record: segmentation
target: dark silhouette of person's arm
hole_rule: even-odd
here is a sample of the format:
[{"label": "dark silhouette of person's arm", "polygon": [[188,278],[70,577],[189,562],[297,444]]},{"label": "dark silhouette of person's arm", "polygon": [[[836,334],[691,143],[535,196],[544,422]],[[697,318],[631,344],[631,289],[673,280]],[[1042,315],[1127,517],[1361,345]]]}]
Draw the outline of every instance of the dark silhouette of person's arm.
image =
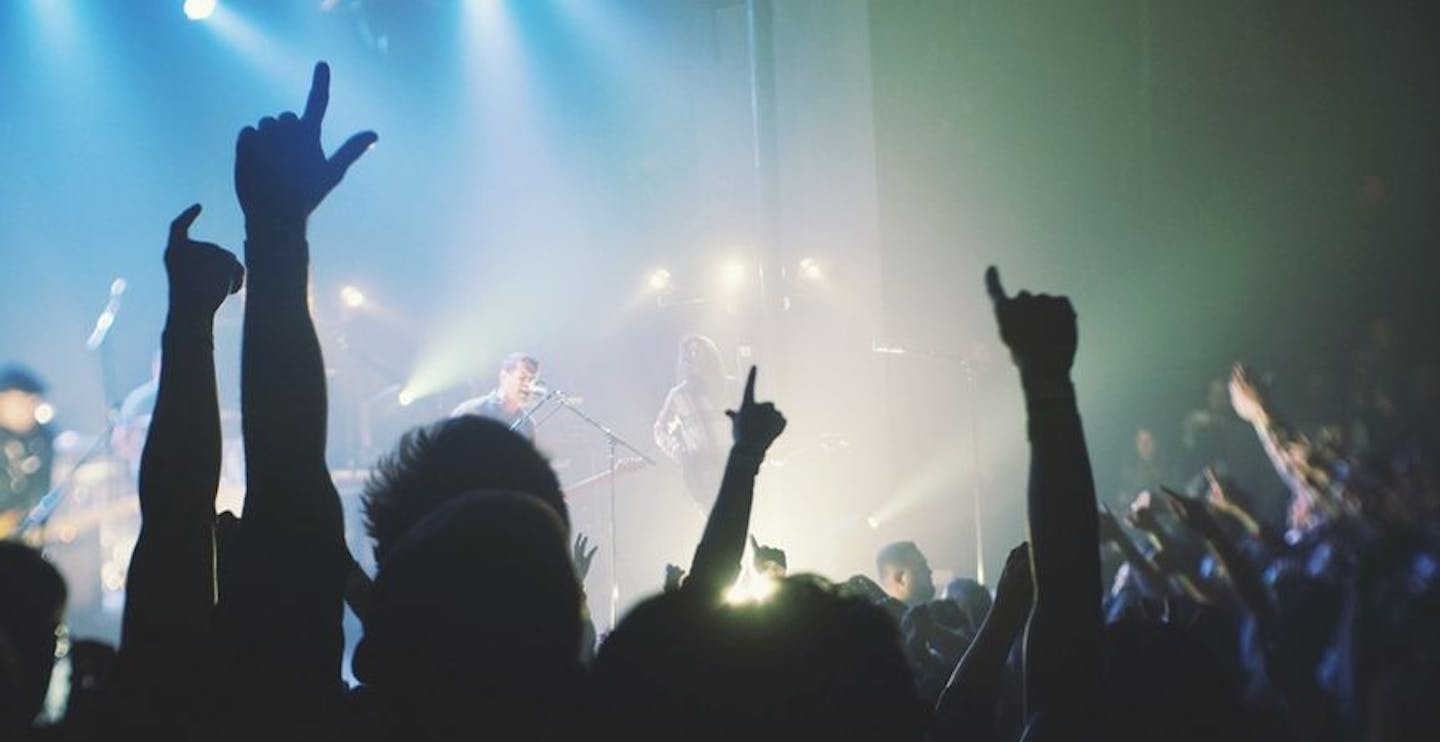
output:
[{"label": "dark silhouette of person's arm", "polygon": [[245,273],[235,256],[216,245],[192,240],[187,233],[202,209],[198,203],[186,209],[172,222],[164,262],[169,279],[169,306],[162,337],[162,361],[153,416],[141,459],[139,482],[141,526],[128,570],[119,668],[130,712],[140,717],[175,716],[196,706],[196,678],[202,674],[209,645],[215,598],[214,504],[220,476],[222,447],[213,344],[213,316],[227,296],[239,290]]},{"label": "dark silhouette of person's arm", "polygon": [[[1148,565],[1150,575],[1158,578],[1155,584],[1161,588],[1149,590],[1156,599],[1178,597],[1204,604],[1215,602],[1215,596],[1204,589],[1204,581],[1197,571],[1198,563],[1193,545],[1183,542],[1159,521],[1157,510],[1168,506],[1165,498],[1146,490],[1138,494],[1126,514],[1126,521],[1138,531],[1150,550],[1148,554],[1143,554],[1132,540],[1137,558],[1131,559],[1127,553],[1127,561],[1138,578],[1143,578],[1139,571]],[[1105,521],[1102,516],[1102,541],[1105,537]],[[1125,545],[1116,540],[1117,547],[1124,551]]]},{"label": "dark silhouette of person's arm", "polygon": [[1114,514],[1102,506],[1098,515],[1100,542],[1113,545],[1124,561],[1129,564],[1137,584],[1147,597],[1157,600],[1164,600],[1170,593],[1161,568],[1152,560],[1144,554],[1120,525]]},{"label": "dark silhouette of person's arm", "polygon": [[974,639],[957,665],[937,703],[930,739],[936,742],[985,742],[995,737],[995,714],[1007,659],[1029,616],[1033,598],[1028,544],[1021,544],[1013,549],[1008,557],[997,587],[995,601],[982,623]]},{"label": "dark silhouette of person's arm", "polygon": [[581,590],[582,630],[581,661],[588,666],[594,659],[597,635],[588,600],[588,593],[584,587],[592,562],[599,549],[599,545],[591,545],[587,536],[578,532],[572,546],[572,561]]},{"label": "dark silhouette of person's arm", "polygon": [[1022,293],[1010,298],[1003,289],[995,267],[986,273],[987,289],[995,308],[1000,334],[1020,372],[1025,402],[1031,455],[1027,507],[1035,599],[1025,637],[1025,699],[1028,739],[1096,739],[1094,721],[1101,666],[1102,624],[1097,508],[1093,478],[1070,371],[1079,337],[1074,310],[1067,298]]},{"label": "dark silhouette of person's arm", "polygon": [[751,513],[755,480],[768,448],[786,427],[786,420],[772,403],[755,403],[756,369],[752,366],[739,410],[725,412],[733,421],[734,441],[725,469],[717,499],[710,513],[685,583],[685,588],[719,599],[734,582],[740,573]]},{"label": "dark silhouette of person's arm", "polygon": [[320,144],[321,125],[329,100],[329,67],[318,63],[303,115],[287,112],[240,131],[236,146],[235,187],[245,218],[245,257],[249,280],[243,331],[241,396],[248,490],[238,540],[235,624],[242,660],[250,671],[268,677],[267,698],[280,699],[303,712],[308,701],[292,690],[338,685],[343,638],[341,630],[343,592],[352,561],[345,549],[341,505],[325,464],[326,398],[323,358],[307,302],[309,251],[307,240],[307,218],[376,138],[370,131],[353,136],[328,159]]},{"label": "dark silhouette of person's arm", "polygon": [[1219,562],[1240,603],[1255,617],[1263,636],[1272,637],[1278,626],[1278,614],[1272,595],[1260,572],[1241,552],[1225,532],[1206,503],[1181,496],[1168,490],[1163,490],[1183,522],[1193,530]]}]

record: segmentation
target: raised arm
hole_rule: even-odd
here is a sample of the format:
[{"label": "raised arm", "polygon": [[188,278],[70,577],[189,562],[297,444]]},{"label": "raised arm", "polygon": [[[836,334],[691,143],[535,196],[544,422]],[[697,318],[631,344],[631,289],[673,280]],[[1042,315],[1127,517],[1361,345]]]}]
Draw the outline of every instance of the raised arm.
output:
[{"label": "raised arm", "polygon": [[1181,496],[1169,490],[1163,490],[1184,523],[1193,530],[1220,563],[1238,599],[1257,621],[1264,637],[1272,637],[1278,625],[1278,616],[1273,597],[1261,574],[1240,551],[1224,531],[1208,504],[1202,501]]},{"label": "raised arm", "polygon": [[370,131],[353,136],[331,158],[326,158],[320,144],[320,132],[329,97],[329,68],[323,63],[316,65],[311,91],[302,117],[287,112],[241,131],[236,148],[235,187],[245,217],[246,239],[245,259],[250,275],[243,334],[242,367],[242,409],[248,485],[245,520],[271,515],[271,509],[292,510],[301,500],[320,497],[314,485],[329,478],[325,470],[326,394],[321,351],[307,305],[309,253],[307,239],[307,218],[360,155],[377,139]]},{"label": "raised arm", "polygon": [[1076,316],[1067,298],[1022,293],[1010,298],[1003,289],[995,267],[986,272],[987,289],[995,307],[1000,334],[1020,372],[1025,401],[1031,457],[1028,497],[1028,520],[1035,598],[1025,641],[1025,700],[1029,739],[1095,739],[1093,721],[1100,676],[1102,629],[1097,509],[1093,480],[1070,371],[1077,345]]},{"label": "raised arm", "polygon": [[169,282],[169,308],[162,336],[162,364],[152,421],[142,454],[139,478],[141,528],[129,565],[120,657],[123,684],[150,712],[190,708],[197,667],[210,640],[210,622],[215,600],[214,553],[214,505],[221,469],[221,437],[212,334],[214,314],[227,296],[239,290],[245,273],[235,256],[216,245],[192,240],[187,232],[202,210],[198,203],[186,209],[172,222],[164,259]]},{"label": "raised arm", "polygon": [[1332,517],[1341,515],[1347,504],[1332,491],[1332,485],[1340,478],[1338,468],[1344,463],[1328,457],[1309,442],[1304,436],[1287,425],[1274,413],[1260,386],[1252,379],[1244,364],[1235,364],[1229,383],[1231,403],[1236,414],[1253,426],[1271,463],[1291,491],[1293,497],[1305,499]]},{"label": "raised arm", "polygon": [[756,368],[751,367],[739,411],[726,411],[733,424],[734,443],[728,459],[717,499],[711,511],[684,585],[688,589],[719,598],[738,577],[749,527],[755,477],[769,447],[785,428],[786,420],[772,403],[755,403]]},{"label": "raised arm", "polygon": [[1032,607],[1033,593],[1028,544],[1021,543],[1010,552],[999,580],[993,605],[983,621],[974,639],[956,667],[938,701],[931,738],[935,742],[985,742],[995,737],[995,714],[1005,664],[1015,641],[1022,632]]},{"label": "raised arm", "polygon": [[329,159],[321,149],[320,132],[329,96],[329,68],[322,62],[316,66],[308,100],[302,116],[287,112],[241,131],[236,146],[235,187],[245,218],[249,283],[243,332],[241,393],[247,481],[246,501],[238,541],[235,625],[243,660],[252,672],[276,676],[265,690],[303,710],[308,701],[290,689],[338,685],[342,644],[342,595],[351,561],[345,551],[341,506],[325,465],[326,394],[321,351],[307,305],[308,266],[307,221],[310,214],[376,138],[370,131],[353,136]]},{"label": "raised arm", "polygon": [[1170,594],[1159,565],[1143,554],[1120,525],[1117,517],[1102,505],[1098,516],[1100,540],[1102,544],[1108,543],[1112,545],[1130,567],[1139,586],[1148,597],[1158,600],[1164,599]]}]

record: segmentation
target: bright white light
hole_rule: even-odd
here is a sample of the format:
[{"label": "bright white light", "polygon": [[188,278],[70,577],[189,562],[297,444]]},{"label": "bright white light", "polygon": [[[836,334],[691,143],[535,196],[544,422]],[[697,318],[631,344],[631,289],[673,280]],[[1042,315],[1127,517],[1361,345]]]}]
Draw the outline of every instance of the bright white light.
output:
[{"label": "bright white light", "polygon": [[866,520],[868,526],[873,530],[877,530],[880,524],[878,518],[874,516],[869,516]]},{"label": "bright white light", "polygon": [[728,290],[735,290],[741,287],[745,281],[747,270],[746,264],[742,261],[738,259],[732,259],[723,266],[721,273],[721,278],[723,286]]},{"label": "bright white light", "polygon": [[347,285],[342,288],[339,295],[342,303],[349,308],[358,308],[365,304],[366,298],[364,294],[356,287]]},{"label": "bright white light", "polygon": [[651,273],[648,279],[648,285],[651,291],[662,292],[666,290],[670,287],[672,278],[671,273],[667,270],[662,268],[656,270]]},{"label": "bright white light", "polygon": [[736,605],[750,603],[762,603],[769,599],[778,589],[778,582],[773,578],[763,575],[742,575],[738,581],[726,592],[724,600],[727,604]]},{"label": "bright white light", "polygon": [[815,258],[803,258],[799,263],[799,268],[800,274],[804,279],[812,281],[820,281],[823,277],[823,271],[820,263]]},{"label": "bright white light", "polygon": [[50,423],[54,418],[55,410],[49,403],[42,403],[37,405],[34,411],[34,418],[37,423],[43,425]]},{"label": "bright white light", "polygon": [[397,401],[400,406],[407,407],[411,405],[416,399],[416,395],[414,391],[408,387],[401,389],[397,396]]},{"label": "bright white light", "polygon": [[185,0],[183,7],[183,11],[188,19],[195,21],[203,20],[211,16],[215,11],[217,4],[216,0]]}]

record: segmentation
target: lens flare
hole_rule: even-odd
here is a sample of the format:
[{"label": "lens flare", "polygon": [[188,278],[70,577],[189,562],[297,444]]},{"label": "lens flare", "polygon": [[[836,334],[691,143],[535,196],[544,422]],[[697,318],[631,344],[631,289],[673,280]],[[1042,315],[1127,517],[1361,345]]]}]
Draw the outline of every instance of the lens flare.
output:
[{"label": "lens flare", "polygon": [[183,11],[187,18],[193,21],[200,21],[210,17],[215,11],[217,4],[216,0],[185,0],[183,7]]}]

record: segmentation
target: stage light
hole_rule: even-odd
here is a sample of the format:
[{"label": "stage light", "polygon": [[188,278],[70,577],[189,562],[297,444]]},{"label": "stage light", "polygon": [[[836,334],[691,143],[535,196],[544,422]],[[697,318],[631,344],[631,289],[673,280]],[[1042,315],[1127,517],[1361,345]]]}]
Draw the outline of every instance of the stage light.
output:
[{"label": "stage light", "polygon": [[873,530],[878,530],[880,523],[879,519],[875,516],[871,516],[867,517],[866,521],[868,526]]},{"label": "stage light", "polygon": [[34,411],[34,416],[35,422],[41,425],[46,425],[53,421],[55,412],[53,407],[47,403],[42,403],[37,405]]},{"label": "stage light", "polygon": [[807,257],[800,260],[798,267],[801,277],[810,281],[819,281],[825,276],[820,262],[814,258]]},{"label": "stage light", "polygon": [[651,291],[658,292],[666,291],[671,286],[672,276],[668,270],[662,268],[656,270],[651,273],[648,279],[648,285]]},{"label": "stage light", "polygon": [[188,19],[195,21],[203,20],[210,17],[215,11],[217,4],[217,0],[185,0],[183,7],[183,11]]},{"label": "stage light", "polygon": [[746,263],[738,259],[733,259],[724,264],[721,271],[721,280],[725,289],[733,291],[741,287],[744,283],[746,278],[747,268]]},{"label": "stage light", "polygon": [[353,309],[358,308],[364,305],[366,301],[365,295],[358,288],[348,285],[342,288],[339,294],[341,302],[345,307]]},{"label": "stage light", "polygon": [[397,401],[400,406],[404,407],[408,407],[416,401],[416,396],[414,391],[411,388],[407,387],[401,389],[397,396]]}]

